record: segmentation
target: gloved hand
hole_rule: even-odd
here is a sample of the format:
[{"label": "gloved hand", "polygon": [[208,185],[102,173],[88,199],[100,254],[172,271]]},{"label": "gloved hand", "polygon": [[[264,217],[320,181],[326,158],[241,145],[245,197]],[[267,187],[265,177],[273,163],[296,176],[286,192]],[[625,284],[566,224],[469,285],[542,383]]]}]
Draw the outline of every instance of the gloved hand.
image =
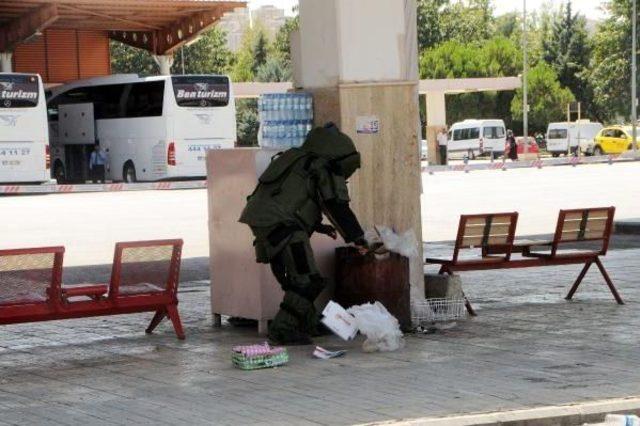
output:
[{"label": "gloved hand", "polygon": [[335,240],[337,239],[337,232],[335,228],[333,226],[324,224],[321,224],[316,227],[317,232],[328,236]]},{"label": "gloved hand", "polygon": [[361,255],[365,255],[368,254],[369,250],[369,245],[365,238],[364,237],[360,237],[354,241],[354,244],[358,250]]}]

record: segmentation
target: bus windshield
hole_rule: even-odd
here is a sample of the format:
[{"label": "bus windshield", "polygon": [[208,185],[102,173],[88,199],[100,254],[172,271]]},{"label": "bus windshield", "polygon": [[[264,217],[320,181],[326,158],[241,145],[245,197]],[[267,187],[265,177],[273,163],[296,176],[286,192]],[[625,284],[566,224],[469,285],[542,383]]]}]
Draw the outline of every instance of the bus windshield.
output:
[{"label": "bus windshield", "polygon": [[37,107],[39,99],[39,88],[37,75],[0,75],[0,108],[20,108]]},{"label": "bus windshield", "polygon": [[228,105],[230,93],[228,78],[223,76],[176,76],[172,78],[173,90],[177,104],[181,107],[224,107]]}]

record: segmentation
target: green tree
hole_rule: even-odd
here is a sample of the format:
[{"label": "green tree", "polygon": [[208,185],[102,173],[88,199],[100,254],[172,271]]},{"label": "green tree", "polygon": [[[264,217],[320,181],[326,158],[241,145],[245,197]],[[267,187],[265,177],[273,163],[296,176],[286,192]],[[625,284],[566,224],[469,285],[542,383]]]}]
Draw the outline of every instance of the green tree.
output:
[{"label": "green tree", "polygon": [[[567,104],[575,100],[574,96],[569,89],[562,87],[555,72],[551,66],[543,62],[541,62],[529,70],[528,77],[528,97],[530,108],[528,115],[529,123],[529,131],[532,133],[536,131],[544,131],[549,122],[555,121],[563,119],[566,109]],[[522,89],[518,89],[511,103],[511,110],[515,122],[520,123],[523,112],[523,93]]]},{"label": "green tree", "polygon": [[589,86],[589,79],[583,78],[583,73],[588,68],[591,54],[590,49],[590,42],[586,27],[586,19],[582,16],[572,12],[572,4],[570,0],[562,5],[559,13],[551,24],[551,30],[548,38],[543,41],[543,58],[554,70],[558,76],[560,83],[571,90],[583,104],[587,105],[591,103],[591,97],[592,91]]},{"label": "green tree", "polygon": [[[512,41],[503,37],[498,37],[487,40],[465,43],[454,41],[445,42],[434,48],[425,50],[422,54],[420,60],[420,70],[421,78],[439,79],[444,78],[465,78],[515,76],[519,73],[522,61],[522,57],[518,46]],[[468,118],[493,118],[498,117],[505,118],[509,126],[510,108],[513,92],[483,92],[447,96],[447,115],[449,123]]]},{"label": "green tree", "polygon": [[458,1],[451,3],[444,7],[440,16],[440,21],[439,26],[441,33],[442,41],[449,41],[453,40],[463,42],[469,42],[490,39],[495,33],[494,27],[493,8],[490,0],[467,0],[466,2]]},{"label": "green tree", "polygon": [[417,21],[418,43],[420,51],[427,48],[431,48],[442,42],[441,23],[440,15],[445,7],[444,6],[448,4],[449,0],[418,0],[417,5]]},{"label": "green tree", "polygon": [[269,57],[265,63],[259,66],[255,75],[255,80],[261,82],[284,82],[291,81],[292,73],[290,62],[286,60],[278,54],[274,54]]},{"label": "green tree", "polygon": [[253,81],[258,68],[265,63],[269,54],[269,43],[265,32],[259,25],[248,29],[244,33],[240,49],[237,53],[233,64],[231,74],[233,81],[240,82],[249,81]]},{"label": "green tree", "polygon": [[217,27],[213,28],[203,33],[200,38],[196,42],[176,51],[174,63],[171,69],[172,73],[177,74],[182,74],[182,55],[184,55],[184,74],[223,74],[229,71],[232,55],[227,46],[226,34]]},{"label": "green tree", "polygon": [[585,72],[584,78],[590,80],[593,86],[596,117],[602,120],[612,120],[619,116],[628,118],[630,114],[631,50],[631,0],[611,0],[604,5],[608,13],[608,17],[598,25],[593,42],[593,54],[589,71]]},{"label": "green tree", "polygon": [[237,132],[238,146],[257,146],[259,125],[259,119],[257,109],[257,101],[254,99],[239,99],[236,101],[237,117]]},{"label": "green tree", "polygon": [[110,43],[110,51],[111,71],[113,74],[128,73],[134,73],[143,76],[154,75],[158,74],[159,70],[150,52],[142,49],[136,48],[120,42],[112,40]]},{"label": "green tree", "polygon": [[290,36],[292,32],[299,29],[299,16],[294,16],[296,17],[287,18],[283,26],[279,30],[276,34],[275,39],[273,43],[273,50],[283,58],[284,60],[289,61],[291,60],[290,42]]},{"label": "green tree", "polygon": [[254,35],[252,47],[253,61],[252,70],[255,76],[257,72],[258,68],[265,64],[267,60],[269,53],[269,42],[266,33],[260,27]]}]

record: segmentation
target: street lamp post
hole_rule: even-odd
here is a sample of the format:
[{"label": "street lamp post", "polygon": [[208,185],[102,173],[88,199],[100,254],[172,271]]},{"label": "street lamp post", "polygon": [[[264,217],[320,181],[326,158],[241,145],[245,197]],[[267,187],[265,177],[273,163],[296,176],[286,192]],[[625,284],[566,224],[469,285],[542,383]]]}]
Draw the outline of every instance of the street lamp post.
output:
[{"label": "street lamp post", "polygon": [[632,17],[632,52],[631,98],[631,110],[632,132],[632,148],[635,157],[638,153],[637,148],[637,90],[636,84],[637,78],[637,61],[636,63],[637,49],[637,0],[633,0]]},{"label": "street lamp post", "polygon": [[[523,0],[523,125],[524,147],[524,151],[525,157],[528,153],[528,92],[527,79],[528,69],[527,46],[527,11],[526,0]],[[517,143],[516,148],[517,150]]]}]

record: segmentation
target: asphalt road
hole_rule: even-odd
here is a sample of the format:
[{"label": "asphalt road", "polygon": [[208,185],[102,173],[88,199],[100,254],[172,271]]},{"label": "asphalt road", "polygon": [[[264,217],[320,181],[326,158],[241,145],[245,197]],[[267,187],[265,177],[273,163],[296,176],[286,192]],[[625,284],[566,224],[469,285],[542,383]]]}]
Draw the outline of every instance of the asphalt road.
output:
[{"label": "asphalt road", "polygon": [[[107,265],[111,263],[114,243],[118,241],[180,237],[185,240],[184,255],[187,274],[190,269],[200,271],[192,276],[195,280],[205,278],[208,252],[207,199],[205,190],[178,190],[107,193],[64,194],[0,197],[0,248],[58,245],[66,245],[65,266]],[[612,165],[587,165],[576,167],[555,167],[504,171],[446,172],[423,176],[424,193],[422,197],[423,239],[427,241],[452,240],[455,236],[459,215],[465,213],[520,211],[518,230],[519,235],[548,234],[553,231],[559,208],[613,205],[617,207],[617,219],[640,217],[640,163],[621,163]],[[99,268],[103,277],[108,277],[108,265]]]}]

